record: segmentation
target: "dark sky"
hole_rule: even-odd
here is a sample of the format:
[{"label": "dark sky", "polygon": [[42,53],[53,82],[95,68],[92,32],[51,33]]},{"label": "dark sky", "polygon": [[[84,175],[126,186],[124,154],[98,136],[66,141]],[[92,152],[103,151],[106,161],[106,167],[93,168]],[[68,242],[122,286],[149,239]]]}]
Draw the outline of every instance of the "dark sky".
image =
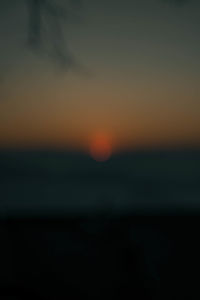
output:
[{"label": "dark sky", "polygon": [[[200,128],[200,88],[199,84],[200,72],[200,2],[196,0],[187,1],[159,0],[84,0],[81,6],[70,8],[67,21],[62,24],[63,41],[62,50],[66,57],[70,54],[75,62],[68,68],[63,68],[54,51],[51,29],[48,19],[44,19],[45,30],[41,49],[34,52],[27,44],[28,20],[27,0],[12,1],[2,0],[0,4],[0,70],[0,146],[65,146],[85,148],[93,137],[100,133],[109,137],[115,147],[149,147],[199,144]],[[65,1],[53,1],[65,5]]]}]

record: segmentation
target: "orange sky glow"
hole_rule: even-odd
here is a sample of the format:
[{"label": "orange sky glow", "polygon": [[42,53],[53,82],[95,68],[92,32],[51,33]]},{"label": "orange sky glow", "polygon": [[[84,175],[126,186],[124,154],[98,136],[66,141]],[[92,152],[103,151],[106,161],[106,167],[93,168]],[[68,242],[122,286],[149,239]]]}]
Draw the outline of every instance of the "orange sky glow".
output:
[{"label": "orange sky glow", "polygon": [[[199,1],[186,1],[184,6],[165,5],[164,1],[120,1],[115,9],[109,9],[108,2],[116,6],[116,1],[98,1],[88,0],[84,12],[86,20],[81,26],[70,24],[63,25],[63,31],[66,38],[66,50],[69,44],[74,56],[83,68],[81,71],[72,69],[64,71],[55,66],[56,62],[39,55],[35,55],[22,45],[17,38],[26,30],[25,22],[17,27],[18,21],[26,17],[21,13],[25,11],[19,7],[18,15],[12,5],[5,13],[5,17],[2,21],[0,36],[1,43],[0,56],[0,107],[0,148],[59,148],[85,152],[97,158],[109,156],[113,153],[124,150],[173,147],[200,147],[200,89],[199,80],[200,76],[199,9]],[[9,20],[15,19],[16,28],[7,26]],[[2,72],[4,65],[6,70]]]}]

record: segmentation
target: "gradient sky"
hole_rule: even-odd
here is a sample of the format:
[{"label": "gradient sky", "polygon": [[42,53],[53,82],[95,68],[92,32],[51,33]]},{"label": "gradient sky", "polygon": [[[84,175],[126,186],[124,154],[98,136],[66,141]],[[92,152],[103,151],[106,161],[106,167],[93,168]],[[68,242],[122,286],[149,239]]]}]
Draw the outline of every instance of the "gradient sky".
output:
[{"label": "gradient sky", "polygon": [[169,0],[85,0],[80,11],[81,16],[79,20],[72,19],[63,26],[63,33],[68,47],[76,59],[78,67],[67,70],[60,68],[56,60],[39,53],[34,53],[26,46],[27,24],[27,12],[25,0],[16,1],[11,5],[9,1],[3,0],[0,5],[0,39],[1,43],[0,52],[0,147],[62,147],[82,149],[86,149],[93,138],[100,133],[109,137],[115,148],[194,146],[200,145],[200,10],[200,2],[196,0],[187,1]]}]

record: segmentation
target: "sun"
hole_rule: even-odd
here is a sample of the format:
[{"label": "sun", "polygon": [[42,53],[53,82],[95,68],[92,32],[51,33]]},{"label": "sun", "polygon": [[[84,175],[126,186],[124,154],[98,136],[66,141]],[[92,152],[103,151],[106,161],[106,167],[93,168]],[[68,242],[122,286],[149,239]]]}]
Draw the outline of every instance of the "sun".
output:
[{"label": "sun", "polygon": [[111,157],[112,151],[112,147],[110,138],[107,135],[103,134],[96,134],[91,140],[89,147],[90,154],[95,161],[102,162],[106,161]]}]

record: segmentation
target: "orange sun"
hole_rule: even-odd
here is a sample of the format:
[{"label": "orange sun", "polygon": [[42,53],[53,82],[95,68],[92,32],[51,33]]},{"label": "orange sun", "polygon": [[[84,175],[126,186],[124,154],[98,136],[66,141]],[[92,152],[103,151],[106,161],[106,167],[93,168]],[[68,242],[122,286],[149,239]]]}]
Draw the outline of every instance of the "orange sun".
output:
[{"label": "orange sun", "polygon": [[90,144],[90,153],[93,158],[94,159],[99,162],[103,162],[108,160],[110,157],[112,153],[112,149],[111,142],[108,136],[101,134],[97,134],[99,135],[95,135]]}]

